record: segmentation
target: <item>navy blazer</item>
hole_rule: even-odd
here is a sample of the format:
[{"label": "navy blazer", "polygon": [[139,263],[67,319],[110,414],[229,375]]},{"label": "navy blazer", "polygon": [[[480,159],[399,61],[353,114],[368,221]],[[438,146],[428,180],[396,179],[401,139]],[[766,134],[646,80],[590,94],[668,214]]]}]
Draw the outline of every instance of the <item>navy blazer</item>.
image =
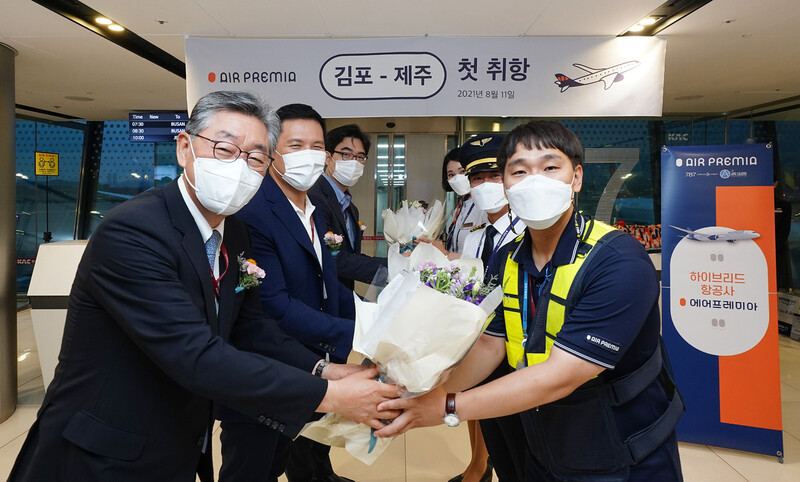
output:
[{"label": "navy blazer", "polygon": [[[326,231],[331,231],[344,237],[344,241],[338,254],[335,259],[340,281],[351,290],[354,288],[354,281],[360,281],[368,284],[373,282],[377,273],[387,266],[387,259],[361,254],[362,233],[358,226],[359,214],[355,205],[351,202],[348,208],[349,215],[356,224],[354,228],[355,238],[351,247],[344,217],[335,191],[327,179],[321,177],[309,191],[308,195],[314,205],[325,212],[325,219]],[[375,280],[379,283],[385,282],[385,276],[381,279]],[[383,272],[388,276],[388,271]]]},{"label": "navy blazer", "polygon": [[[310,239],[295,210],[274,180],[267,174],[256,196],[236,215],[248,225],[252,237],[254,259],[269,275],[270,280],[259,287],[260,296],[265,312],[276,320],[285,332],[321,355],[328,354],[337,361],[344,361],[351,352],[355,319],[353,293],[338,281],[337,270],[333,257],[322,240],[322,268],[319,262]],[[321,210],[315,211],[313,217],[317,235],[324,236],[326,231],[324,216]]]},{"label": "navy blazer", "polygon": [[[41,408],[10,475],[10,481],[52,480],[177,481],[194,480],[206,429],[212,417],[212,400],[233,407],[255,421],[294,437],[324,397],[327,382],[308,373],[319,358],[281,331],[272,320],[264,317],[255,288],[235,293],[238,277],[236,254],[250,255],[250,244],[244,224],[232,217],[226,218],[223,241],[232,263],[222,279],[218,313],[203,239],[180,193],[176,180],[164,188],[145,192],[113,209],[98,226],[82,257],[71,292],[59,363]],[[228,344],[227,339],[236,340],[239,350]],[[257,351],[265,356],[240,350]]]}]

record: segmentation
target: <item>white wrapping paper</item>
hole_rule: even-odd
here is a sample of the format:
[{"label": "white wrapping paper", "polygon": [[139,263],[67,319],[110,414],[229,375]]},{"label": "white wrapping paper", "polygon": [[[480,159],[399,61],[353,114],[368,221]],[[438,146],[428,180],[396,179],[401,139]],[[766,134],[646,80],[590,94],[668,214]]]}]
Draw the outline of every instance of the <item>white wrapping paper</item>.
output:
[{"label": "white wrapping paper", "polygon": [[396,213],[386,208],[382,213],[384,225],[383,232],[387,242],[405,244],[411,243],[414,237],[427,240],[435,239],[444,220],[444,207],[440,200],[436,200],[426,213],[422,207],[410,207],[407,201],[403,201]]},{"label": "white wrapping paper", "polygon": [[[502,300],[502,289],[498,286],[478,305],[439,292],[423,284],[416,271],[403,271],[394,277],[378,297],[377,303],[368,303],[356,298],[356,318],[353,349],[378,365],[384,379],[405,388],[404,397],[418,396],[440,385],[468,352],[483,331],[485,321]],[[371,464],[388,446],[390,440],[378,440],[370,453],[370,427],[341,417],[335,414],[328,414],[320,420],[307,425],[302,435],[326,444],[343,447],[352,455],[367,464]],[[482,272],[479,260],[469,260],[468,264],[478,263],[477,273]],[[425,253],[415,250],[414,254],[422,261]],[[465,266],[466,274],[472,269]]]}]

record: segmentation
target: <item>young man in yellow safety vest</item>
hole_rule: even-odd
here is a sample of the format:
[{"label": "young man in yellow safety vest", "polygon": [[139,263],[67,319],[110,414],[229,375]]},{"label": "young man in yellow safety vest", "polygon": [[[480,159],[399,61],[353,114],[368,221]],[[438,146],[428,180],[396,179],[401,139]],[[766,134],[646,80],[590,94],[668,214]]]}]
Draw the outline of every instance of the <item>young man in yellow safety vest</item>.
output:
[{"label": "young man in yellow safety vest", "polygon": [[[635,239],[577,212],[572,201],[583,182],[583,149],[576,135],[556,122],[533,121],[511,130],[497,154],[512,215],[518,216],[527,226],[525,233],[500,250],[488,270],[502,281],[504,297],[481,338],[443,387],[419,398],[384,402],[379,408],[398,408],[406,410],[391,424],[375,433],[379,436],[392,436],[414,427],[444,423],[455,427],[460,419],[471,420],[520,413],[527,441],[525,480],[669,480],[682,480],[675,428],[684,406],[671,378],[660,337],[659,288],[655,270],[642,246]],[[492,382],[467,391],[502,363],[508,363],[515,371]]]}]

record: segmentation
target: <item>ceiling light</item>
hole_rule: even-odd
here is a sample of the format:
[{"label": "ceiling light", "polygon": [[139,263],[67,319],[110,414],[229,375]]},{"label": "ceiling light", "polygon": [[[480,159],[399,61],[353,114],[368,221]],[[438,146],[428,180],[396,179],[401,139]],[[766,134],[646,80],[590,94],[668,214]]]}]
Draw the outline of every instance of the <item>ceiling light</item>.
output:
[{"label": "ceiling light", "polygon": [[153,63],[182,78],[186,78],[186,68],[185,63],[159,47],[139,36],[135,33],[117,24],[108,16],[96,10],[79,0],[32,0],[36,3],[127,50]]},{"label": "ceiling light", "polygon": [[633,27],[623,32],[618,36],[652,36],[656,35],[676,22],[712,1],[713,0],[668,0],[653,10]]}]

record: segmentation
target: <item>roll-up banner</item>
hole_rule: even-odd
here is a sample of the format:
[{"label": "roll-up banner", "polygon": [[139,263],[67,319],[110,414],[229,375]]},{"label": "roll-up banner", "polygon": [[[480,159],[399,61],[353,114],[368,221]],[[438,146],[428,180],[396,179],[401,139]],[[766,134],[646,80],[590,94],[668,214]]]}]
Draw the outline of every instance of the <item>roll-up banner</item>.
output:
[{"label": "roll-up banner", "polygon": [[529,37],[483,38],[426,37],[373,39],[215,39],[186,37],[187,98],[190,109],[202,95],[219,90],[243,90],[257,93],[275,107],[296,102],[312,105],[323,117],[433,116],[537,116],[546,117],[661,116],[666,39],[654,37],[577,38]]},{"label": "roll-up banner", "polygon": [[774,225],[773,150],[769,143],[719,146],[663,147],[662,152],[662,232],[663,334],[677,383],[687,405],[677,431],[679,440],[783,457],[783,452],[777,314]]}]

